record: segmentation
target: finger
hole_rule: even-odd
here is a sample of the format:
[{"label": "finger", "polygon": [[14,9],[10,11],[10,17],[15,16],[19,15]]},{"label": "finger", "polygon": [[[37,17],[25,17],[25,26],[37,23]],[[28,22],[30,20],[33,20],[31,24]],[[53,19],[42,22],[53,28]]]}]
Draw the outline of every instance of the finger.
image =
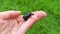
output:
[{"label": "finger", "polygon": [[19,31],[22,32],[22,33],[27,31],[38,19],[42,19],[41,18],[46,16],[46,13],[42,11],[38,12],[34,12],[34,16],[33,14],[26,22],[21,25],[23,26],[21,26]]},{"label": "finger", "polygon": [[20,12],[21,11],[8,11],[4,12],[0,12],[0,18],[5,19],[17,18],[19,16]]}]

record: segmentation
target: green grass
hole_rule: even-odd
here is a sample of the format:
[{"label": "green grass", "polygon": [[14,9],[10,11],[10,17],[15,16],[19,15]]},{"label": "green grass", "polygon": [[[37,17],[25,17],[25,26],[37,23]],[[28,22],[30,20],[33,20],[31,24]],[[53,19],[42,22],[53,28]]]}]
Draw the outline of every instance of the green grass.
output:
[{"label": "green grass", "polygon": [[39,10],[37,11],[41,10],[45,11],[47,13],[47,17],[46,17],[42,19],[37,22],[35,23],[37,24],[35,24],[30,28],[26,34],[60,34],[60,0],[0,0],[0,11],[14,10],[18,10],[22,12],[22,14],[26,13],[27,12],[31,12],[35,11]]}]

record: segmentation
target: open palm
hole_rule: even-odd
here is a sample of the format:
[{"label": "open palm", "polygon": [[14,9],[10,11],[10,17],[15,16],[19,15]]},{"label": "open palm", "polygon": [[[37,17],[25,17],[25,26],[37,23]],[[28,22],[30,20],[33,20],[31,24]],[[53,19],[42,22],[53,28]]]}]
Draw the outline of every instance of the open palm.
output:
[{"label": "open palm", "polygon": [[0,34],[25,34],[26,32],[37,20],[41,19],[41,18],[46,16],[46,13],[42,11],[31,12],[35,15],[33,15],[26,21],[24,21],[23,17],[20,12],[21,11],[8,11],[6,12],[0,12]]}]

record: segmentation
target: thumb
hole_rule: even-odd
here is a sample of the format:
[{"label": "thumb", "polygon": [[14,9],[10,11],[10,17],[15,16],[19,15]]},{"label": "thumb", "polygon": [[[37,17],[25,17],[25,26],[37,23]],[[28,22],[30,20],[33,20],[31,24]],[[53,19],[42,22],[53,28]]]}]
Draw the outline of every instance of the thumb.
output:
[{"label": "thumb", "polygon": [[20,12],[18,11],[6,11],[4,12],[0,12],[0,18],[5,19],[10,19],[17,18],[20,14]]},{"label": "thumb", "polygon": [[33,12],[34,16],[33,14],[26,22],[22,24],[19,31],[21,31],[23,33],[24,32],[25,33],[36,21],[46,16],[46,13],[42,11],[38,12]]}]

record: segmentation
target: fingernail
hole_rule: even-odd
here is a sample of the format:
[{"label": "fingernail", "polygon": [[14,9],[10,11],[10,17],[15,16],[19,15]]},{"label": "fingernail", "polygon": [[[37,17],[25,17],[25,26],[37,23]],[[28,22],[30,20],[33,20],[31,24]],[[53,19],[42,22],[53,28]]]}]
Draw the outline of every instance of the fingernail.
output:
[{"label": "fingernail", "polygon": [[42,11],[39,11],[45,16],[47,16],[46,12]]}]

